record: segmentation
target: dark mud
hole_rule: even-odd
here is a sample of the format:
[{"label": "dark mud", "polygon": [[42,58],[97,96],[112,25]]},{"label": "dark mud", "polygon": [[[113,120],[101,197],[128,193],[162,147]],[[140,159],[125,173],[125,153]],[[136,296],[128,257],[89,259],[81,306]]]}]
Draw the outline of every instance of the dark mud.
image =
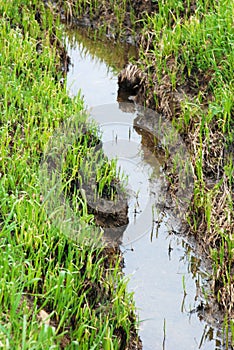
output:
[{"label": "dark mud", "polygon": [[[151,65],[143,67],[140,61],[135,64],[128,64],[121,72],[119,76],[119,92],[120,96],[131,96],[135,103],[140,104],[153,109],[162,114],[169,120],[174,121],[180,118],[183,112],[182,106],[185,99],[191,103],[196,103],[197,96],[201,95],[201,111],[206,112],[209,104],[213,99],[211,84],[214,78],[214,71],[208,69],[205,73],[194,69],[189,76],[186,67],[177,74],[176,86],[172,86],[171,79],[166,71],[174,71],[175,67],[175,58],[171,57],[166,59],[166,69],[162,72],[162,76],[160,82],[158,82],[156,71],[157,64],[149,51],[153,48],[153,34],[141,38],[141,48],[150,59]],[[233,158],[233,153],[232,146],[228,145],[225,139],[225,136],[220,128],[218,118],[209,127],[210,136],[208,141],[204,133],[202,136],[202,150],[203,154],[202,163],[202,169],[204,178],[205,191],[215,190],[216,185],[220,182],[222,183],[220,191],[216,191],[216,195],[212,199],[212,228],[211,230],[206,220],[205,208],[201,207],[197,209],[196,204],[192,199],[190,210],[190,216],[192,224],[189,228],[190,234],[195,236],[205,255],[209,261],[211,248],[217,251],[223,243],[221,236],[217,233],[215,221],[219,222],[219,226],[224,230],[226,235],[231,236],[234,230],[234,220],[233,213],[230,213],[232,220],[228,219],[225,213],[229,211],[226,198],[232,196],[232,203],[234,203],[233,190],[230,193],[230,183],[225,173],[225,164],[228,164],[228,160]],[[232,260],[231,267],[228,250],[231,248],[225,242],[225,264],[220,262],[220,267],[217,271],[212,284],[212,288],[221,312],[228,313],[229,317],[233,318],[233,283],[229,283],[224,276],[233,275],[233,258]],[[194,115],[188,126],[183,125],[181,129],[181,136],[190,151],[193,167],[196,169],[196,161],[199,150],[199,143],[201,119],[198,115]],[[169,188],[173,195],[177,193],[178,184],[173,174],[169,170],[168,175],[174,186]],[[167,166],[170,170],[170,161]],[[229,272],[225,269],[228,265]],[[223,314],[218,317],[224,318]],[[197,176],[195,169],[195,178]]]},{"label": "dark mud", "polygon": [[[94,195],[93,187],[90,182],[87,184],[83,184],[82,187],[86,194],[87,202],[88,214],[94,214],[95,222],[98,226],[102,227],[104,231],[103,238],[106,243],[111,246],[118,246],[121,244],[122,240],[121,240],[123,233],[127,226],[129,221],[128,218],[128,205],[127,198],[123,191],[120,187],[118,183],[110,185],[116,194],[114,199],[112,201],[109,195],[106,196],[104,195],[99,198],[95,198]],[[92,184],[96,187],[96,182]]]},{"label": "dark mud", "polygon": [[[191,244],[202,262],[203,269],[209,273],[208,289],[212,291],[207,298],[207,303],[199,306],[196,311],[200,320],[205,320],[211,325],[217,325],[221,330],[224,326],[225,318],[227,311],[230,318],[233,316],[233,290],[225,290],[222,279],[225,274],[225,267],[221,265],[215,279],[213,275],[213,267],[210,258],[210,248],[217,248],[220,244],[220,237],[217,235],[208,234],[208,226],[204,219],[204,212],[201,208],[198,218],[198,231],[193,231],[186,221],[183,220],[180,234],[188,238]],[[162,97],[161,102],[165,109],[156,108],[154,100],[147,100],[145,91],[149,89],[147,81],[142,71],[135,65],[130,64],[119,74],[119,93],[120,99],[133,100],[135,104],[147,105],[164,115],[165,120],[170,120],[178,114],[180,114],[180,103],[186,95],[181,95],[177,92],[167,96],[167,102]],[[156,120],[152,113],[145,113],[134,120],[134,127],[136,131],[142,135],[142,142],[148,146],[153,152],[159,156],[163,156],[166,161],[163,167],[166,174],[169,180],[166,192],[165,202],[166,208],[178,212],[184,209],[176,204],[174,199],[180,197],[180,182],[176,173],[171,171],[173,165],[171,155],[165,158],[165,150],[158,140],[160,139]],[[224,153],[224,136],[218,131],[214,124],[214,135],[212,139],[214,143],[213,151],[209,152],[207,162],[204,166],[206,178],[207,188],[213,188],[217,182],[223,175],[223,171],[221,164],[217,164],[217,153],[218,151],[219,161]],[[216,217],[218,216],[222,227],[231,235],[234,229],[226,221],[224,213],[229,208],[225,208],[224,202],[224,198],[228,191],[227,181],[224,177],[222,194],[218,193],[213,203],[213,209]],[[181,137],[190,150],[189,145],[194,141],[194,137],[190,131],[189,135],[182,134]],[[228,335],[228,346],[232,349],[231,331]],[[194,213],[196,209],[192,199],[190,211]],[[223,293],[222,301],[217,302],[217,296]],[[234,272],[234,268],[232,265],[230,275],[233,276]],[[225,165],[225,158],[221,163]],[[224,247],[228,251],[229,247]],[[168,102],[171,98],[172,103]],[[177,98],[174,97],[176,93]],[[219,175],[217,180],[217,173]]]},{"label": "dark mud", "polygon": [[134,2],[127,0],[125,4],[121,3],[117,5],[125,6],[124,13],[119,15],[122,17],[117,19],[118,15],[112,5],[107,3],[106,1],[102,1],[98,2],[98,5],[92,2],[84,2],[80,5],[78,10],[74,9],[74,1],[68,1],[69,6],[65,6],[58,1],[56,1],[57,5],[57,10],[60,14],[63,21],[73,27],[77,27],[77,26],[89,28],[101,31],[109,38],[115,40],[120,39],[132,44],[138,42],[141,36],[137,33],[141,26],[139,20],[141,19],[143,14],[149,14],[157,11],[158,7],[157,2],[153,2],[149,0],[142,1],[138,0]]},{"label": "dark mud", "polygon": [[[174,232],[174,234],[187,238],[196,255],[200,261],[200,268],[208,274],[206,280],[206,291],[205,302],[202,301],[195,309],[191,310],[191,314],[196,312],[200,320],[204,320],[208,324],[218,329],[223,332],[225,327],[224,324],[224,310],[228,310],[231,315],[232,313],[232,299],[227,299],[224,305],[217,304],[216,294],[218,294],[223,286],[217,282],[219,280],[213,278],[213,267],[209,255],[208,247],[217,243],[210,240],[207,242],[208,236],[198,237],[190,231],[188,223],[186,221],[182,221],[180,229],[180,232]],[[179,186],[181,186],[181,181],[178,182],[178,178],[175,173],[171,173],[170,169],[172,165],[171,156],[167,157],[166,158],[165,151],[160,142],[161,137],[158,129],[155,114],[150,110],[152,112],[142,114],[134,120],[134,128],[142,137],[142,144],[147,146],[152,152],[165,161],[163,167],[164,171],[170,179],[165,188],[165,196],[161,211],[165,211],[180,214],[182,209],[175,204],[174,197],[180,197],[181,195]],[[226,346],[230,346],[230,349],[233,349],[232,345],[231,333],[228,334]],[[220,270],[220,278],[225,270]],[[187,185],[186,190],[189,194],[189,189]],[[229,297],[232,298],[232,292],[230,292]],[[216,291],[214,295],[211,291]]]}]

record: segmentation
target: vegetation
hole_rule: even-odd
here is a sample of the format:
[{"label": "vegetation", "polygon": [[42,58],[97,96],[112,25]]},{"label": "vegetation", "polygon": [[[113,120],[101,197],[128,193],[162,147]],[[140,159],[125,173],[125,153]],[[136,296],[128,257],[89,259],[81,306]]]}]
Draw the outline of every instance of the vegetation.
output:
[{"label": "vegetation", "polygon": [[[234,133],[234,110],[233,106],[234,84],[233,76],[234,66],[234,38],[233,23],[234,5],[232,1],[222,0],[217,2],[212,0],[200,1],[181,0],[171,1],[128,1],[120,2],[116,0],[110,2],[104,1],[99,2],[93,1],[75,1],[69,0],[64,11],[67,19],[83,17],[91,19],[90,23],[95,27],[98,23],[102,31],[115,38],[124,36],[127,41],[130,35],[135,39],[139,49],[139,60],[134,62],[139,76],[136,94],[136,101],[163,113],[176,126],[190,151],[195,183],[193,196],[190,207],[185,219],[189,225],[190,232],[195,236],[212,263],[213,269],[213,292],[226,321],[228,320],[231,338],[234,339],[233,327],[234,255],[234,218],[233,214],[234,198],[234,149],[233,145]],[[176,193],[177,185],[171,171],[170,176],[172,185],[170,190]]]},{"label": "vegetation", "polygon": [[[70,179],[76,179],[79,170],[84,181],[94,177],[97,187],[97,195],[115,196],[114,187],[109,185],[116,179],[115,163],[111,163],[103,157],[101,150],[97,154],[98,132],[94,127],[87,126],[83,103],[79,96],[72,101],[67,95],[66,87],[63,83],[64,73],[68,61],[62,43],[62,29],[59,19],[55,17],[50,7],[45,8],[44,1],[0,1],[0,140],[0,240],[1,244],[0,265],[1,272],[0,277],[0,347],[4,349],[98,349],[141,348],[136,333],[136,325],[132,295],[126,292],[126,282],[121,271],[121,256],[116,248],[105,248],[100,236],[100,231],[95,227],[93,215],[89,213],[83,192],[78,189],[69,194],[69,199],[74,205],[72,214],[76,223],[81,223],[78,230],[83,240],[62,231],[64,227],[57,225],[52,211],[48,212],[48,203],[53,201],[51,193],[45,191],[50,179],[50,172],[44,173],[44,165],[52,165],[46,170],[61,171],[62,185],[58,188],[66,199],[68,196]],[[76,137],[67,148],[59,143],[64,135],[57,136],[75,115]],[[53,168],[50,145],[60,147],[53,160],[63,151],[65,155],[62,163],[55,164],[62,168]],[[98,154],[95,165],[100,164],[97,168],[87,161]],[[80,164],[85,153],[86,161],[83,168]],[[51,209],[60,209],[59,203]],[[49,178],[42,178],[46,173]],[[92,233],[93,240],[88,239]]]},{"label": "vegetation", "polygon": [[[74,191],[74,183],[79,188],[81,181],[93,179],[98,182],[95,195],[115,196],[113,181],[116,175],[115,165],[103,158],[98,173],[93,173],[93,165],[85,161],[79,178],[79,165],[84,151],[91,160],[98,144],[98,132],[90,127],[83,139],[73,139],[70,149],[65,148],[67,157],[61,167],[62,179],[61,190],[71,203],[77,222],[81,223],[80,233],[84,240],[83,244],[62,231],[66,228],[56,225],[53,219],[53,209],[49,214],[44,196],[46,188],[41,189],[40,164],[48,164],[45,151],[51,137],[72,116],[78,116],[78,127],[81,131],[85,121],[82,99],[70,100],[66,93],[66,86],[62,83],[68,62],[61,42],[62,29],[57,12],[61,12],[64,19],[75,24],[92,25],[112,38],[121,38],[138,43],[139,59],[135,64],[141,73],[140,85],[136,94],[137,101],[162,113],[176,126],[190,150],[195,182],[193,198],[186,219],[191,232],[202,246],[213,265],[213,291],[227,326],[225,335],[234,342],[233,306],[234,274],[234,227],[233,206],[234,202],[233,139],[234,134],[233,99],[234,42],[233,21],[234,7],[233,2],[225,0],[217,1],[210,0],[202,1],[179,0],[173,1],[114,1],[79,0],[57,1],[57,8],[54,3],[23,0],[0,2],[1,67],[0,78],[0,148],[0,208],[1,270],[0,297],[1,305],[0,326],[0,345],[4,348],[42,349],[47,348],[117,349],[131,347],[135,333],[134,308],[131,295],[126,293],[126,284],[120,269],[121,259],[113,248],[113,255],[99,244],[99,232],[94,224],[94,216],[89,213],[83,191]],[[171,191],[177,192],[177,184],[171,171]],[[87,232],[96,237],[92,244],[86,241]],[[107,173],[105,184],[97,181],[102,178]]]}]

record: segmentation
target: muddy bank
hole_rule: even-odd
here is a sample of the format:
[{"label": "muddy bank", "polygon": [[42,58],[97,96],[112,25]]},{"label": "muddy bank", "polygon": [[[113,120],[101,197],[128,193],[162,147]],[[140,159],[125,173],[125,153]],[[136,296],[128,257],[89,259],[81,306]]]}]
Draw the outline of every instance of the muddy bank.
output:
[{"label": "muddy bank", "polygon": [[93,1],[89,2],[84,1],[84,2],[77,4],[76,1],[70,0],[62,5],[60,1],[55,1],[58,13],[60,13],[62,20],[72,27],[80,26],[97,30],[111,39],[115,40],[120,39],[129,43],[135,43],[139,42],[140,38],[138,31],[141,27],[140,21],[143,14],[149,14],[158,10],[158,4],[148,0],[144,1],[138,0],[133,2],[128,0],[123,2],[119,1],[113,4],[102,0],[98,2]]}]

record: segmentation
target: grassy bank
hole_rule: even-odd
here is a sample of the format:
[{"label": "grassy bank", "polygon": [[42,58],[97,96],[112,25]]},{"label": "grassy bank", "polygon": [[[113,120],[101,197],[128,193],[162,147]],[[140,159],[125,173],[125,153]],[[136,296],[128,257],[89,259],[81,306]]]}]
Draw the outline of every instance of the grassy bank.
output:
[{"label": "grassy bank", "polygon": [[207,254],[211,258],[213,266],[213,291],[221,308],[233,318],[233,294],[234,282],[233,278],[234,258],[234,227],[233,206],[234,202],[233,161],[234,115],[233,101],[234,87],[233,73],[234,61],[233,46],[234,42],[233,23],[233,15],[234,7],[232,2],[222,1],[218,3],[212,1],[198,2],[192,6],[190,2],[178,1],[160,5],[157,13],[145,16],[143,34],[140,49],[140,59],[138,64],[143,72],[145,81],[139,92],[139,100],[144,102],[151,107],[166,115],[178,129],[183,137],[191,154],[195,182],[192,203],[186,219],[190,227],[190,231],[202,245]]},{"label": "grassy bank", "polygon": [[[231,328],[229,335],[234,338],[233,324],[234,290],[234,219],[233,215],[234,195],[234,161],[233,157],[234,151],[233,143],[234,133],[234,110],[233,106],[234,84],[233,76],[234,66],[234,42],[233,21],[234,7],[233,2],[224,0],[218,2],[210,0],[204,1],[151,1],[121,2],[117,0],[109,2],[103,1],[99,2],[93,1],[68,1],[64,14],[68,21],[73,16],[90,20],[84,22],[80,21],[76,23],[99,25],[101,31],[116,38],[125,35],[125,39],[131,35],[136,38],[139,49],[139,60],[134,62],[139,79],[131,78],[139,83],[136,92],[136,101],[162,113],[173,123],[180,132],[190,152],[195,181],[193,198],[185,219],[189,225],[190,233],[194,235],[213,265],[213,291],[220,309]],[[171,173],[172,189],[176,194],[177,186]]]},{"label": "grassy bank", "polygon": [[[0,265],[1,272],[0,277],[0,347],[6,349],[100,349],[141,348],[136,335],[136,323],[132,298],[126,291],[126,283],[121,272],[121,258],[117,249],[104,248],[103,244],[98,244],[100,233],[94,223],[94,216],[88,212],[86,201],[74,184],[80,184],[81,180],[77,175],[82,173],[82,180],[92,177],[97,183],[97,196],[103,194],[103,189],[107,190],[116,176],[114,165],[100,155],[97,159],[97,133],[94,128],[84,130],[85,116],[83,109],[83,101],[78,97],[73,101],[67,96],[66,87],[63,83],[67,62],[66,54],[61,43],[63,28],[50,9],[44,7],[44,3],[36,1],[16,1],[0,3],[0,67],[0,106],[1,110],[0,123],[0,240],[1,244]],[[48,212],[45,189],[46,185],[42,189],[39,171],[51,140],[71,118],[75,116],[78,135],[69,149],[61,148],[67,151],[65,160],[62,164],[62,188],[64,195],[69,197],[76,223],[82,223],[79,229],[85,239],[91,232],[96,240],[83,242],[64,234],[61,227],[54,220],[54,212]],[[87,168],[88,161],[79,173],[84,153],[87,160],[96,158],[95,167]],[[96,168],[99,159],[102,165]],[[102,178],[102,183],[98,182],[98,176]]]},{"label": "grassy bank", "polygon": [[194,171],[195,182],[193,199],[187,217],[191,232],[202,245],[207,254],[211,258],[213,266],[213,291],[221,308],[233,319],[233,294],[234,282],[233,278],[234,258],[234,227],[233,206],[234,202],[233,161],[234,115],[233,101],[234,89],[233,71],[234,67],[234,60],[233,47],[234,42],[233,23],[233,3],[225,1],[217,3],[212,1],[198,2],[193,6],[188,2],[177,1],[160,6],[158,12],[145,17],[142,45],[140,49],[140,66],[145,75],[145,87],[142,95],[147,104],[168,116],[179,130],[185,141],[191,154],[191,159]]}]

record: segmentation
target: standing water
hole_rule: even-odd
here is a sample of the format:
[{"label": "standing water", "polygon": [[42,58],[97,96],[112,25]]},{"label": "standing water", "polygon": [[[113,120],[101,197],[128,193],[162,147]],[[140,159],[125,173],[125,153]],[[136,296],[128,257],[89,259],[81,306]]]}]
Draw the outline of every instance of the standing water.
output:
[{"label": "standing water", "polygon": [[127,54],[133,55],[126,45],[115,45],[105,41],[93,41],[79,32],[67,36],[67,48],[72,64],[68,76],[68,86],[70,95],[74,96],[81,91],[92,118],[97,121],[102,131],[102,140],[105,153],[110,159],[117,156],[119,165],[128,178],[129,210],[129,224],[122,237],[122,248],[125,264],[124,273],[129,277],[128,290],[134,292],[134,298],[140,321],[139,333],[143,343],[143,350],[165,349],[170,350],[215,350],[222,349],[219,332],[204,320],[204,307],[205,302],[200,295],[201,288],[205,287],[206,275],[200,266],[200,262],[187,242],[178,234],[179,226],[178,220],[164,210],[159,210],[162,199],[165,195],[162,190],[164,181],[161,158],[157,157],[142,143],[142,136],[137,133],[133,125],[137,114],[133,104],[117,103],[117,70],[123,67]]}]

